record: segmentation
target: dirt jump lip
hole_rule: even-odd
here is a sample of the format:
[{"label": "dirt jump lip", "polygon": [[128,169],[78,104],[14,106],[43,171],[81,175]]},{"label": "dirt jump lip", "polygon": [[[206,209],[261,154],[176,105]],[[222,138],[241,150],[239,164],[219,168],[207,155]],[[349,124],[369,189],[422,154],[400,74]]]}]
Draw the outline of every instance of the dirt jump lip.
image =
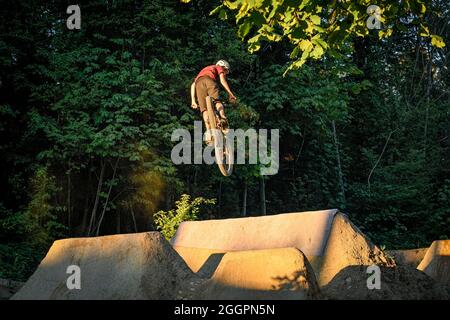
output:
[{"label": "dirt jump lip", "polygon": [[236,251],[266,249],[293,247],[299,248],[307,256],[322,256],[334,217],[340,210],[334,209],[328,210],[288,213],[266,216],[224,219],[220,220],[194,221],[183,222],[170,242],[175,247],[189,247],[209,249],[221,251]]}]

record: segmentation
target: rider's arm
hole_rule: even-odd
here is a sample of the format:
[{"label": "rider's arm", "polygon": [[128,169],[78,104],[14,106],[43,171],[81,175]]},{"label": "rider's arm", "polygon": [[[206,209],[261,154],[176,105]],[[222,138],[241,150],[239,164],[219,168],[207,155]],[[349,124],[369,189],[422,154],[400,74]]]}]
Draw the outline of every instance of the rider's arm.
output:
[{"label": "rider's arm", "polygon": [[229,95],[231,99],[236,99],[236,98],[232,92],[228,84],[224,73],[221,73],[220,76],[220,82],[221,84],[225,89]]},{"label": "rider's arm", "polygon": [[190,89],[191,95],[191,105],[193,109],[197,108],[197,105],[195,95],[195,80],[191,85],[191,91]]}]

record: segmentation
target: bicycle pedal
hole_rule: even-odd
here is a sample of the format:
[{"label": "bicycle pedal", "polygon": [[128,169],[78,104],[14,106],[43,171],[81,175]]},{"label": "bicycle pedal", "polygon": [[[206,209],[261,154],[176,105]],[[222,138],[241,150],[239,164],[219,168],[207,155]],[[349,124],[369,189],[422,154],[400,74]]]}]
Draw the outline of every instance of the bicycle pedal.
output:
[{"label": "bicycle pedal", "polygon": [[220,123],[221,128],[224,129],[228,129],[228,122],[226,118],[221,118]]}]

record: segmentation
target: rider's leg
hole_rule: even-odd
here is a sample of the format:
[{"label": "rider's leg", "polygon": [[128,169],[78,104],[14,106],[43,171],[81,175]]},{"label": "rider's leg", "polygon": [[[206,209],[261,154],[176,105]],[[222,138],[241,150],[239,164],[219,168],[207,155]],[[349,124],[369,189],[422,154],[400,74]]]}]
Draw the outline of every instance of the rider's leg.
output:
[{"label": "rider's leg", "polygon": [[206,129],[210,129],[209,123],[208,120],[208,116],[206,111],[203,111],[202,114],[203,119]]},{"label": "rider's leg", "polygon": [[216,110],[218,111],[221,118],[221,120],[220,121],[222,130],[224,133],[228,133],[228,122],[224,112],[224,107],[223,105],[220,101],[216,101],[215,104]]},{"label": "rider's leg", "polygon": [[221,118],[226,118],[224,111],[224,107],[222,103],[219,101],[218,100],[215,104],[216,109],[219,113]]},{"label": "rider's leg", "polygon": [[203,120],[205,124],[205,126],[204,141],[205,141],[207,145],[211,146],[213,143],[211,130],[208,120],[208,116],[206,111],[202,112],[202,114]]}]

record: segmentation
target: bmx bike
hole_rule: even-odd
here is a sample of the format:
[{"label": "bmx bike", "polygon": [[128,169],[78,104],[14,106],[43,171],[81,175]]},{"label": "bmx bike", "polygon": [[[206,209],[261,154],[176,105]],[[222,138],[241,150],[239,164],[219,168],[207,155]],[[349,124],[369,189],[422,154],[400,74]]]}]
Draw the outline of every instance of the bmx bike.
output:
[{"label": "bmx bike", "polygon": [[220,116],[214,105],[214,100],[211,96],[207,96],[206,101],[208,121],[209,126],[211,129],[211,137],[213,141],[214,150],[216,162],[218,166],[221,173],[225,176],[230,176],[233,170],[234,156],[233,141],[229,141],[228,136],[228,128],[223,128],[220,120]]}]

